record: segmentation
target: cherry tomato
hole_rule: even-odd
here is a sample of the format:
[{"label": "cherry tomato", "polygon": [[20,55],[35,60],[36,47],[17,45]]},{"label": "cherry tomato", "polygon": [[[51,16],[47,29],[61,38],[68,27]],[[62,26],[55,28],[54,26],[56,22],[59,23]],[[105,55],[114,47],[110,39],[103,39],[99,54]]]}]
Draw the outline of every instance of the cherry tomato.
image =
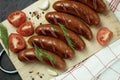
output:
[{"label": "cherry tomato", "polygon": [[113,32],[111,31],[106,27],[102,27],[98,30],[97,34],[96,38],[97,36],[97,40],[99,43],[100,44],[103,46],[107,44],[111,39],[113,35]]},{"label": "cherry tomato", "polygon": [[34,30],[32,22],[28,21],[30,22],[27,21],[25,22],[21,25],[20,26],[17,30],[17,32],[23,36],[29,36],[33,34],[34,32]]},{"label": "cherry tomato", "polygon": [[26,14],[23,12],[19,10],[18,10],[16,11],[15,11],[9,14],[8,17],[8,21],[15,27],[19,27],[24,21],[25,23],[26,18]]},{"label": "cherry tomato", "polygon": [[24,49],[26,46],[26,44],[24,38],[19,34],[15,33],[11,33],[8,39],[8,43],[9,47],[10,50],[15,53],[20,51]]}]

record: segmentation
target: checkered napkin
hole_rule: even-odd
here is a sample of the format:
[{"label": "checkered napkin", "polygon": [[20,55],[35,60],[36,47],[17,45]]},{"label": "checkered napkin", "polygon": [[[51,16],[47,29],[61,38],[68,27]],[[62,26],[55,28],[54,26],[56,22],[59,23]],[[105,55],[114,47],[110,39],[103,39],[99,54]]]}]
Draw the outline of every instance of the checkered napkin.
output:
[{"label": "checkered napkin", "polygon": [[[82,62],[78,63],[78,64],[71,68],[67,71],[61,75],[53,79],[54,80],[120,80],[120,66],[119,68],[120,64],[120,39],[116,41],[110,45],[109,45],[92,56],[86,60]],[[109,3],[109,5],[111,9],[119,20],[120,22],[120,3],[119,5],[120,0],[107,0]]]},{"label": "checkered napkin", "polygon": [[120,3],[119,5],[120,1],[120,0],[107,0],[109,4],[109,6],[114,13],[120,22]]}]

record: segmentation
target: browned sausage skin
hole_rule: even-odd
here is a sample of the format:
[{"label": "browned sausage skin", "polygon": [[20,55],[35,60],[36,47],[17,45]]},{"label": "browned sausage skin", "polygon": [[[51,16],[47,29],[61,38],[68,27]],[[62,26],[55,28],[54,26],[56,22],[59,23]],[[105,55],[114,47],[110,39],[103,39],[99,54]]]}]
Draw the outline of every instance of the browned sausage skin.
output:
[{"label": "browned sausage skin", "polygon": [[[62,30],[59,26],[50,24],[45,24],[38,26],[35,30],[35,32],[39,35],[51,36],[57,38],[58,38],[66,42],[66,40],[64,34]],[[71,40],[72,41],[75,48],[75,49],[79,50],[83,50],[85,47],[86,46],[83,40],[73,32],[69,30],[67,30],[67,34],[68,33]]]},{"label": "browned sausage skin", "polygon": [[91,30],[88,28],[90,27],[88,27],[82,22],[77,18],[71,15],[65,13],[57,12],[50,12],[45,15],[47,21],[53,24],[57,24],[60,23],[64,25],[66,25],[64,26],[71,30],[79,34],[83,35],[86,39],[91,40],[93,37]]},{"label": "browned sausage skin", "polygon": [[78,1],[83,3],[95,10],[97,12],[101,13],[105,13],[106,9],[106,5],[105,4],[103,1],[104,0],[75,0],[73,1]]},{"label": "browned sausage skin", "polygon": [[28,43],[32,45],[33,45],[34,42],[38,47],[39,47],[52,52],[57,54],[58,55],[63,58],[72,58],[74,55],[74,53],[70,47],[68,47],[66,43],[61,40],[54,38],[46,36],[33,36],[29,38]]},{"label": "browned sausage skin", "polygon": [[96,12],[92,10],[92,9],[85,5],[81,3],[73,1],[58,1],[53,4],[53,8],[57,11],[68,13],[72,14],[81,18],[88,24],[91,25],[95,25],[95,26],[99,24],[100,23],[100,19]]},{"label": "browned sausage skin", "polygon": [[[24,50],[19,52],[18,55],[18,59],[23,62],[35,62],[39,61],[36,57],[35,53],[35,49],[33,48],[28,48],[30,49],[26,49]],[[53,67],[53,68],[60,69],[65,69],[66,65],[65,61],[58,56],[48,51],[45,51],[52,56],[54,58],[55,62],[56,63],[52,63],[48,58],[44,57],[43,58],[44,62]]]}]

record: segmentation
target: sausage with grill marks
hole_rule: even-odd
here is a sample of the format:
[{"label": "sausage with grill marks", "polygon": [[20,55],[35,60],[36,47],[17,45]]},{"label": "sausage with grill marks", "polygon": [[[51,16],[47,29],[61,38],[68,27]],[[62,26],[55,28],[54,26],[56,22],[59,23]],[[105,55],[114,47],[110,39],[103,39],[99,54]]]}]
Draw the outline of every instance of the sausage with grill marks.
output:
[{"label": "sausage with grill marks", "polygon": [[103,0],[72,0],[74,1],[78,1],[85,4],[86,5],[90,7],[96,11],[96,12],[101,13],[105,13],[107,8],[105,2],[104,4]]},{"label": "sausage with grill marks", "polygon": [[[62,40],[66,42],[66,40],[64,34],[62,30],[59,26],[50,24],[43,24],[39,26],[35,29],[35,31],[38,35],[42,35],[54,37]],[[70,38],[73,43],[75,49],[79,50],[83,50],[85,47],[86,46],[84,42],[80,37],[70,30],[67,30],[67,32]]]},{"label": "sausage with grill marks", "polygon": [[52,52],[57,54],[58,55],[62,58],[72,58],[74,56],[74,52],[66,43],[61,40],[54,38],[46,36],[33,36],[28,39],[28,43],[31,45],[33,45],[33,43],[37,45],[37,46],[41,48]]},{"label": "sausage with grill marks", "polygon": [[81,18],[88,24],[91,25],[95,25],[95,26],[100,24],[100,19],[97,13],[87,6],[81,3],[73,1],[58,1],[54,3],[53,6],[53,7],[56,11],[68,13],[72,14]]},{"label": "sausage with grill marks", "polygon": [[77,18],[71,15],[65,13],[59,12],[48,12],[45,16],[47,21],[53,24],[57,24],[57,26],[59,22],[60,23],[64,25],[66,25],[64,26],[71,30],[79,34],[80,34],[86,38],[86,39],[91,40],[93,37],[92,33],[88,26],[86,25]]},{"label": "sausage with grill marks", "polygon": [[[18,55],[18,59],[23,62],[35,62],[39,61],[36,56],[35,53],[35,49],[33,48],[27,48],[29,49],[25,49],[19,52]],[[54,68],[59,69],[65,69],[66,65],[65,61],[63,59],[56,55],[51,52],[43,50],[46,52],[54,58],[55,62],[51,62],[47,57],[43,57],[42,55],[42,57],[45,63],[49,65]]]}]

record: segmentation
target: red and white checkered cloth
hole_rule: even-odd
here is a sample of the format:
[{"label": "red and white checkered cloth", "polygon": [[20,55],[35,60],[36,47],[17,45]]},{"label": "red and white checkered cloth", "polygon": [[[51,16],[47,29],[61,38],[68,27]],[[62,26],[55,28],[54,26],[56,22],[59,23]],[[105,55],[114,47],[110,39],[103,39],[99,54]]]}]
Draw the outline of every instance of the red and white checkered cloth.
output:
[{"label": "red and white checkered cloth", "polygon": [[[84,61],[79,63],[73,67],[68,70],[68,71],[57,77],[52,80],[120,80],[120,67],[117,66],[120,66],[120,39],[118,40],[110,45],[109,45],[105,48],[101,50],[91,57]],[[114,13],[120,22],[120,0],[107,0],[109,3],[109,5],[111,9]],[[114,66],[113,64],[114,62]]]},{"label": "red and white checkered cloth", "polygon": [[117,61],[111,66],[103,72],[104,73],[99,74],[99,77],[98,75],[96,79],[99,80],[120,80],[120,59]]},{"label": "red and white checkered cloth", "polygon": [[114,13],[120,22],[120,3],[119,5],[120,1],[120,0],[107,0],[109,4],[109,6]]}]

